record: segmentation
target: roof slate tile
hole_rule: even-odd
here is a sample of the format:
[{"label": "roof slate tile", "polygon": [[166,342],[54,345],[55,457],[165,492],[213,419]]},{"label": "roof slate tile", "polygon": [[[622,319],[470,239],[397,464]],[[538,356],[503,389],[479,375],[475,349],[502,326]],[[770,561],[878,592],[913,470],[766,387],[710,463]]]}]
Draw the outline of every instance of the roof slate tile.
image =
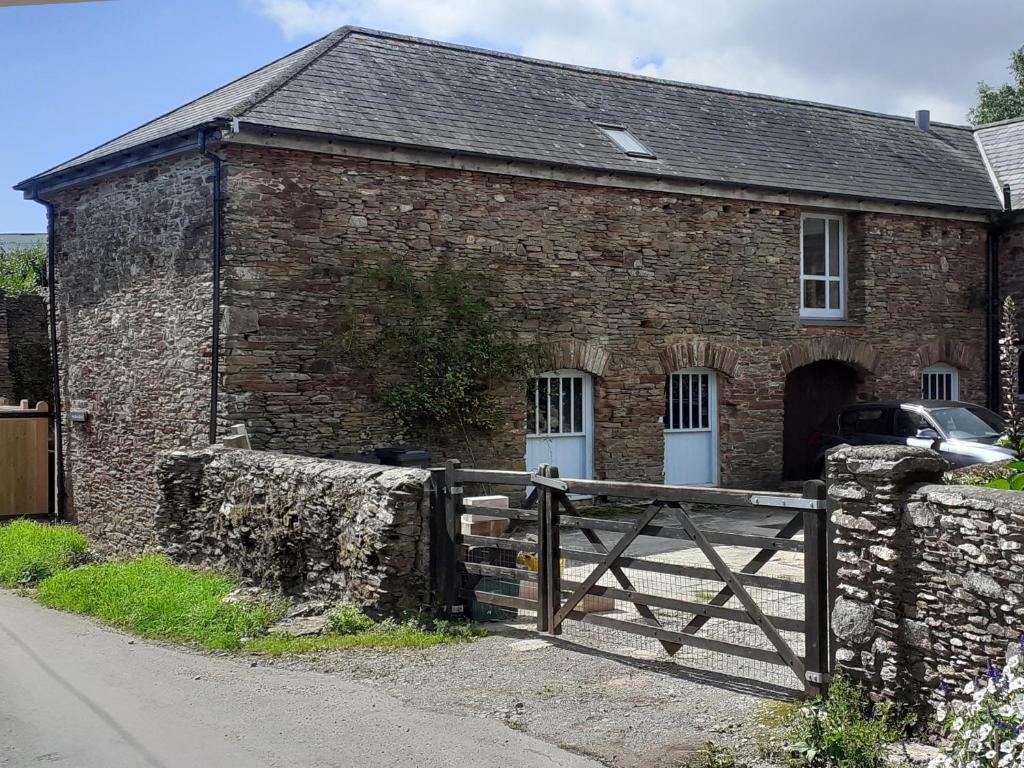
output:
[{"label": "roof slate tile", "polygon": [[[1000,205],[970,128],[933,123],[929,132],[919,130],[912,119],[563,65],[367,30],[343,28],[294,53],[35,178],[67,170],[147,142],[179,133],[219,118],[237,117],[242,123],[393,144],[622,173],[972,209],[996,210]],[[597,122],[622,125],[657,155],[655,160],[627,156],[595,126]],[[982,133],[982,144],[1003,147],[1004,140],[1024,154],[1024,135],[1011,131]],[[1005,150],[1006,162],[1013,165],[1012,151]],[[1014,183],[1024,186],[1022,170]]]}]

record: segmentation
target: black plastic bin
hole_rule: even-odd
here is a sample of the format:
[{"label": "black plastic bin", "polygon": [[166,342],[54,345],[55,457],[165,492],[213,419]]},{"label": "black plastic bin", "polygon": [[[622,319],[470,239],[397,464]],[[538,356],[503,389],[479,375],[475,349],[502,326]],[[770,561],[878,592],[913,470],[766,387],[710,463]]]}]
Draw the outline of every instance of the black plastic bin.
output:
[{"label": "black plastic bin", "polygon": [[374,453],[382,465],[428,468],[431,464],[431,454],[424,449],[416,448],[398,448],[390,447],[376,450]]}]

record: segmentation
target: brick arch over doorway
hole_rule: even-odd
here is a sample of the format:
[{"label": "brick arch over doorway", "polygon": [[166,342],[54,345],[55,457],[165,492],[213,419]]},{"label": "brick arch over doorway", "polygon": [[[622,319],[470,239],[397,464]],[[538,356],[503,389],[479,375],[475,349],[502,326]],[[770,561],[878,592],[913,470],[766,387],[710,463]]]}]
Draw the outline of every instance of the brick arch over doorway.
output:
[{"label": "brick arch over doorway", "polygon": [[849,364],[860,371],[873,374],[880,363],[880,354],[868,343],[845,336],[830,335],[817,337],[796,343],[782,351],[780,359],[784,372],[788,374],[801,367],[820,361],[834,361]]},{"label": "brick arch over doorway", "polygon": [[923,369],[936,364],[944,363],[959,369],[973,370],[979,366],[978,356],[975,350],[960,342],[947,339],[937,339],[920,346],[916,353],[916,361],[919,368]]},{"label": "brick arch over doorway", "polygon": [[715,370],[729,377],[733,375],[739,359],[738,352],[726,346],[702,338],[692,338],[667,346],[658,356],[662,373],[669,374],[679,370],[691,368],[705,368]]},{"label": "brick arch over doorway", "polygon": [[541,344],[541,349],[544,361],[548,370],[561,370],[566,369],[583,371],[597,377],[603,376],[609,362],[610,356],[607,350],[592,342],[588,342],[569,339]]}]

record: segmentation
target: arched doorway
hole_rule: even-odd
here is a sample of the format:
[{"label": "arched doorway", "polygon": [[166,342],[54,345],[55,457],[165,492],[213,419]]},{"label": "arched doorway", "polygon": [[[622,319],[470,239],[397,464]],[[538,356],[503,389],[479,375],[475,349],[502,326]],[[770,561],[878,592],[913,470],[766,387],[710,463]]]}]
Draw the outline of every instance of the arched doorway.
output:
[{"label": "arched doorway", "polygon": [[814,462],[819,449],[811,443],[812,435],[831,412],[842,406],[855,402],[858,377],[856,369],[847,364],[831,360],[821,360],[796,368],[789,373],[786,379],[784,399],[783,474],[785,480],[802,480],[816,477]]}]

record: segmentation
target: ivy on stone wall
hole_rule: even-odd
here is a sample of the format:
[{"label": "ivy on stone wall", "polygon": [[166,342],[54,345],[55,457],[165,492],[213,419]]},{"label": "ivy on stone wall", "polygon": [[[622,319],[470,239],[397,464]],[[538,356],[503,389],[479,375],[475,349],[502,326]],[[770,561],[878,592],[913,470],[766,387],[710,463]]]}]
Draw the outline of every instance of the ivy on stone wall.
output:
[{"label": "ivy on stone wall", "polygon": [[459,436],[469,442],[469,431],[486,432],[498,427],[496,388],[522,378],[537,364],[535,349],[517,340],[507,316],[496,310],[486,289],[486,278],[444,262],[429,270],[415,269],[401,261],[361,270],[354,278],[353,292],[360,292],[364,280],[374,287],[370,295],[386,297],[369,307],[369,317],[347,318],[331,345],[335,351],[373,376],[375,395],[407,433],[446,437]]}]

